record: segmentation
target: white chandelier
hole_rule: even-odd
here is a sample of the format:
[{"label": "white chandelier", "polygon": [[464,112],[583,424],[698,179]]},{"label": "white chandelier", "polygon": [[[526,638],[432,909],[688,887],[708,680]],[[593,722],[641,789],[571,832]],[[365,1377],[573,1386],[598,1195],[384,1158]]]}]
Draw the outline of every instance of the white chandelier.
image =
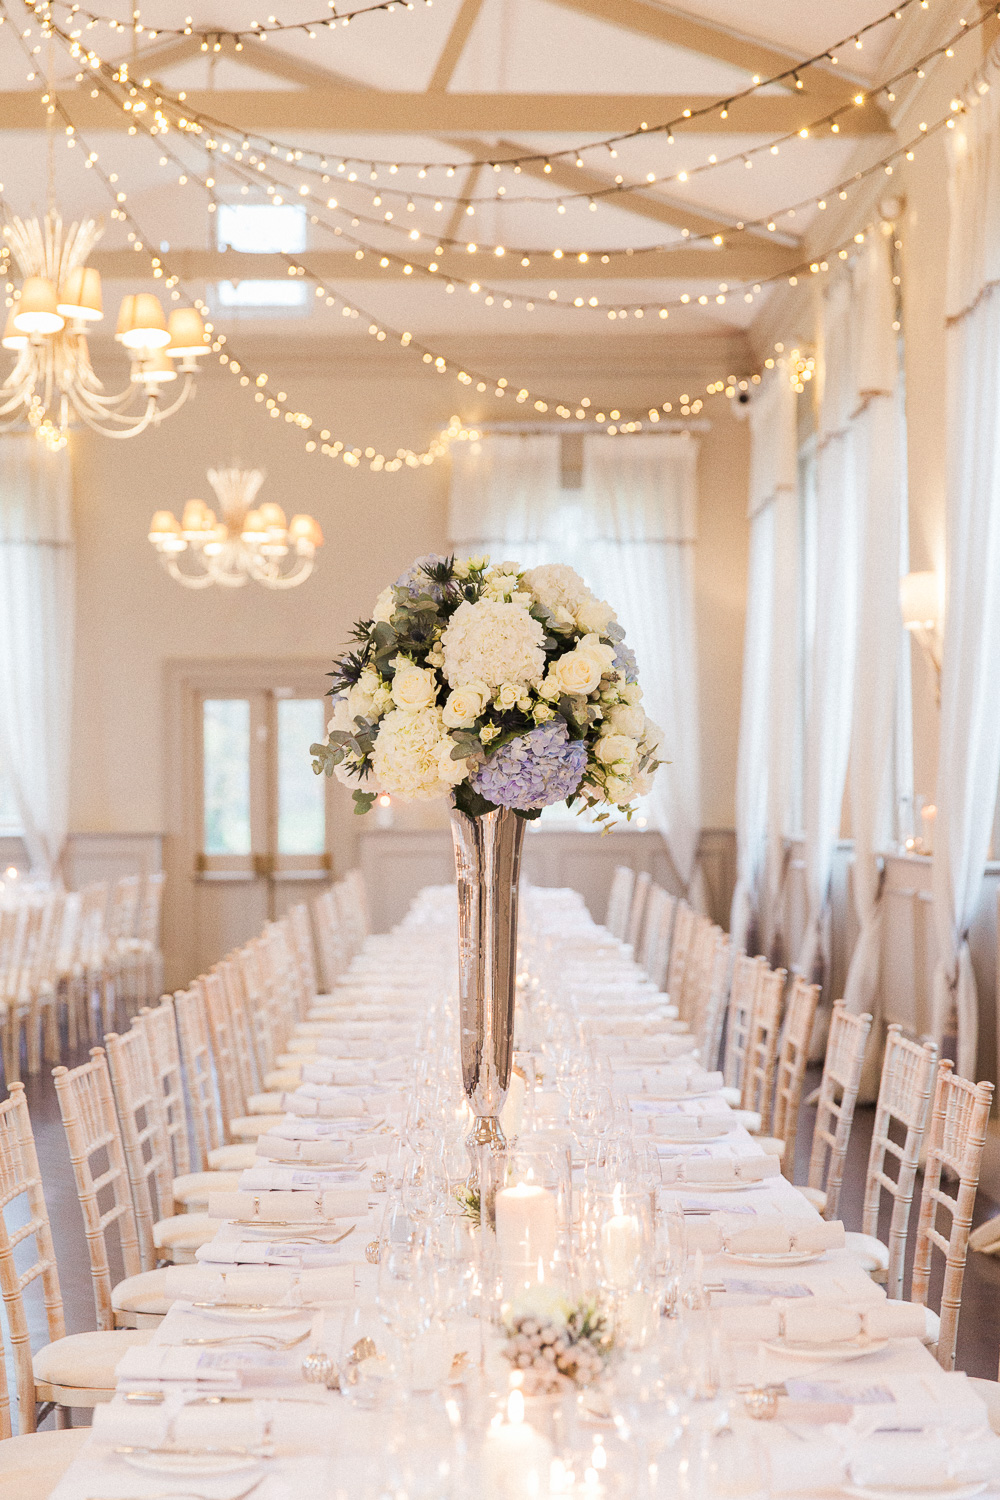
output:
[{"label": "white chandelier", "polygon": [[[297,513],[288,523],[283,509],[273,502],[253,509],[253,502],[266,475],[258,470],[208,470],[208,477],[224,515],[221,523],[202,499],[187,500],[179,523],[171,511],[156,511],[150,524],[149,539],[169,575],[185,587],[198,589],[217,584],[234,589],[252,580],[272,589],[288,589],[303,583],[313,570],[316,551],[324,543],[321,528],[312,516]],[[186,553],[195,571],[182,570],[178,559]]]},{"label": "white chandelier", "polygon": [[[167,320],[157,296],[144,292],[127,295],[121,304],[115,337],[132,359],[129,384],[119,394],[107,395],[91,365],[87,333],[103,316],[100,274],[86,263],[101,231],[91,219],[65,227],[58,213],[50,210],[43,220],[11,218],[2,233],[25,279],[10,310],[0,344],[18,355],[13,369],[0,387],[0,415],[11,425],[26,420],[50,450],[65,446],[68,429],[78,421],[111,438],[131,438],[178,410],[193,392],[198,356],[207,352],[207,337],[201,318],[194,308],[175,308]],[[160,405],[166,386],[184,376],[178,396],[166,407]]]}]

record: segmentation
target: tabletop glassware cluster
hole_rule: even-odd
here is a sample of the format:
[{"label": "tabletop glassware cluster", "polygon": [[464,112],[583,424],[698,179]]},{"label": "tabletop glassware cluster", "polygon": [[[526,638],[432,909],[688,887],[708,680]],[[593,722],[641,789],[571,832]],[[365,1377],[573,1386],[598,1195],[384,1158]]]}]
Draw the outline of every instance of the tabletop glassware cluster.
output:
[{"label": "tabletop glassware cluster", "polygon": [[[493,1214],[483,1213],[465,1142],[472,1118],[462,1091],[456,995],[453,888],[424,889],[395,933],[371,939],[330,997],[318,997],[299,1101],[258,1143],[258,1165],[240,1184],[253,1198],[253,1219],[225,1222],[192,1266],[169,1272],[176,1299],[150,1342],[122,1361],[115,1400],[96,1409],[93,1436],[53,1493],[56,1500],[279,1500],[301,1493],[365,1500],[630,1496],[733,1500],[845,1494],[864,1497],[1000,1495],[1000,1446],[966,1377],[944,1374],[923,1345],[912,1307],[892,1303],[845,1251],[842,1225],[824,1223],[743,1128],[712,1073],[683,1044],[676,1012],[570,890],[527,888],[522,899],[513,1079],[502,1121],[508,1145]],[[267,1200],[302,1190],[312,1211],[292,1214]],[[695,1117],[710,1116],[712,1129],[688,1129]]]}]

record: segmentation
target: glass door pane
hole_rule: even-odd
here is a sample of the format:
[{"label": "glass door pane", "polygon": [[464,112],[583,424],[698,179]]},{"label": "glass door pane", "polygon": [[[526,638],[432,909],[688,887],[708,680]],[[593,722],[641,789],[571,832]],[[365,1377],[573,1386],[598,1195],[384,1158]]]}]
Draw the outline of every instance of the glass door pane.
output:
[{"label": "glass door pane", "polygon": [[326,845],[326,779],[313,773],[309,746],[323,739],[326,707],[323,699],[278,698],[277,703],[277,778],[278,812],[277,852],[279,856],[323,856]]},{"label": "glass door pane", "polygon": [[251,828],[251,782],[250,778],[251,706],[248,699],[204,699],[202,715],[204,816],[203,821],[203,854],[220,856],[249,856],[252,851]]}]

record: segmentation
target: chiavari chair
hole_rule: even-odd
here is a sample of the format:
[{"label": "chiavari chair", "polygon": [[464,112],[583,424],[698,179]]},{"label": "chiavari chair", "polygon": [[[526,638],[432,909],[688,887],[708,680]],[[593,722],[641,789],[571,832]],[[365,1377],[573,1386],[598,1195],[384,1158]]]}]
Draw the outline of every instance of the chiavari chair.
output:
[{"label": "chiavari chair", "polygon": [[620,865],[615,868],[610,890],[604,925],[608,932],[619,941],[624,941],[636,873],[628,866]]},{"label": "chiavari chair", "polygon": [[767,1135],[771,1124],[775,1078],[787,975],[784,969],[775,970],[765,967],[759,980],[752,1012],[743,1071],[741,1107],[759,1116],[758,1130]]},{"label": "chiavari chair", "polygon": [[704,1067],[710,1071],[715,1069],[720,1052],[732,964],[732,942],[720,927],[711,928],[711,941],[707,949],[702,994],[696,1006],[691,1029],[697,1040],[697,1048]]},{"label": "chiavari chair", "polygon": [[135,935],[141,896],[141,878],[138,874],[120,877],[113,886],[107,921],[106,944],[104,959],[102,1020],[105,1030],[110,1030],[114,1024],[119,999],[127,1005],[126,987],[129,946]]},{"label": "chiavari chair", "polygon": [[0,909],[0,1023],[4,1070],[8,1084],[20,1078],[21,1040],[27,1016],[27,1007],[24,997],[24,982],[26,955],[30,945],[31,924],[37,924],[39,918],[37,910],[27,903],[19,903],[11,907]]},{"label": "chiavari chair", "polygon": [[674,917],[669,954],[664,980],[664,987],[672,1003],[678,1003],[673,997],[682,993],[685,970],[695,929],[696,914],[687,901],[680,900],[677,904]]},{"label": "chiavari chair", "polygon": [[164,995],[156,1008],[144,1007],[131,1025],[144,1031],[154,1074],[159,1083],[172,1179],[172,1193],[176,1210],[184,1212],[207,1207],[208,1192],[237,1190],[240,1175],[238,1171],[193,1171],[190,1132],[185,1104],[186,1096],[177,1037],[174,999]]},{"label": "chiavari chair", "polygon": [[726,1028],[726,1039],[723,1066],[724,1085],[729,1092],[728,1098],[734,1106],[740,1106],[743,1095],[743,1081],[757,992],[767,967],[766,959],[739,954],[735,960],[729,998]]},{"label": "chiavari chair", "polygon": [[171,1151],[162,1102],[162,1089],[154,1070],[145,1031],[140,1027],[120,1035],[112,1033],[105,1038],[106,1064],[111,1077],[128,1174],[132,1192],[142,1270],[154,1270],[158,1259],[184,1263],[194,1260],[194,1252],[213,1237],[219,1225],[205,1213],[175,1213]]},{"label": "chiavari chair", "polygon": [[652,882],[650,872],[642,871],[637,874],[634,882],[625,934],[625,941],[635,956],[638,947],[650,888]]},{"label": "chiavari chair", "polygon": [[[912,1277],[911,1300],[927,1307],[931,1266],[935,1250],[944,1256],[944,1276],[938,1320],[928,1309],[929,1335],[939,1363],[946,1370],[954,1370],[957,1333],[969,1240],[994,1085],[988,1082],[974,1083],[954,1075],[950,1060],[942,1060],[938,1065],[927,1146]],[[956,1182],[955,1194],[947,1192],[941,1184],[945,1174]],[[939,1215],[950,1221],[950,1229],[944,1234],[938,1227]]]},{"label": "chiavari chair", "polygon": [[649,979],[659,988],[665,981],[671,929],[676,902],[661,886],[653,885],[647,899],[646,922],[637,960]]},{"label": "chiavari chair", "polygon": [[794,1178],[797,1135],[804,1083],[809,1060],[809,1048],[820,992],[819,985],[810,984],[800,975],[793,982],[788,998],[778,1058],[774,1096],[773,1136],[759,1136],[757,1142],[763,1151],[781,1157],[783,1173],[791,1182]]},{"label": "chiavari chair", "polygon": [[[199,977],[191,987],[202,995],[207,1020],[212,1062],[214,1067],[225,1134],[235,1141],[254,1140],[272,1127],[281,1117],[281,1113],[249,1114],[247,1110],[240,1060],[246,1045],[238,1030],[221,975],[217,966],[210,974]],[[217,1158],[208,1163],[214,1168],[225,1169]]]},{"label": "chiavari chair", "polygon": [[287,917],[289,937],[302,982],[311,1005],[321,998],[320,994],[313,932],[308,906],[303,901],[290,908]]},{"label": "chiavari chair", "polygon": [[[886,1285],[889,1297],[901,1298],[903,1294],[904,1262],[916,1175],[936,1076],[937,1046],[932,1042],[916,1043],[905,1038],[898,1023],[888,1027],[866,1176],[862,1232],[846,1234],[846,1247],[875,1281]],[[887,1244],[878,1239],[879,1214],[883,1192],[894,1200]],[[891,1138],[892,1125],[906,1132],[902,1144]],[[896,1161],[896,1176],[892,1176],[886,1171],[886,1157]]]},{"label": "chiavari chair", "polygon": [[196,1166],[201,1169],[228,1171],[245,1170],[253,1165],[256,1154],[254,1143],[227,1144],[220,1095],[217,1089],[218,1072],[215,1065],[204,994],[200,981],[195,981],[188,990],[174,992],[174,1007],[188,1103],[190,1108]]},{"label": "chiavari chair", "polygon": [[843,1000],[834,1003],[819,1094],[807,1183],[798,1189],[826,1220],[837,1218],[844,1167],[872,1017],[868,1014],[854,1015],[846,1011]]},{"label": "chiavari chair", "polygon": [[[0,1203],[5,1213],[0,1214],[0,1282],[16,1380],[20,1432],[35,1431],[38,1403],[54,1405],[58,1426],[71,1426],[70,1414],[73,1407],[88,1407],[110,1400],[115,1388],[115,1367],[130,1345],[148,1341],[149,1332],[109,1329],[67,1336],[56,1259],[30,1119],[22,1084],[12,1083],[9,1098],[0,1105]],[[34,1282],[41,1282],[48,1342],[33,1355],[24,1292]],[[18,1228],[8,1229],[5,1212],[15,1205],[21,1209]],[[10,1429],[9,1405],[0,1419]]]},{"label": "chiavari chair", "polygon": [[319,953],[324,981],[324,993],[331,993],[348,963],[346,939],[341,924],[332,886],[315,899],[313,906]]},{"label": "chiavari chair", "polygon": [[163,892],[166,877],[163,872],[154,872],[145,876],[134,922],[134,933],[119,940],[119,959],[123,976],[123,988],[127,1005],[130,1009],[151,1003],[160,994],[163,974],[163,957],[160,945],[160,938]]},{"label": "chiavari chair", "polygon": [[66,978],[69,1045],[75,1047],[79,1038],[86,1034],[93,1041],[98,1036],[94,1008],[102,1005],[106,942],[105,925],[108,901],[108,886],[103,881],[86,885],[81,893],[75,937],[76,941]]}]

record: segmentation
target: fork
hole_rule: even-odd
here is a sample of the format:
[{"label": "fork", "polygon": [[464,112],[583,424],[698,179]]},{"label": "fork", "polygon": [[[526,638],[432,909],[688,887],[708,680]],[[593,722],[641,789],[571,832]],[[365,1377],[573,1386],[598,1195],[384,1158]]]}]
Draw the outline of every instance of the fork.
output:
[{"label": "fork", "polygon": [[279,1339],[275,1336],[262,1332],[216,1337],[188,1337],[181,1341],[182,1346],[218,1346],[242,1343],[255,1343],[277,1352],[292,1348],[306,1340],[311,1335],[311,1326],[301,1334],[290,1340]]}]

